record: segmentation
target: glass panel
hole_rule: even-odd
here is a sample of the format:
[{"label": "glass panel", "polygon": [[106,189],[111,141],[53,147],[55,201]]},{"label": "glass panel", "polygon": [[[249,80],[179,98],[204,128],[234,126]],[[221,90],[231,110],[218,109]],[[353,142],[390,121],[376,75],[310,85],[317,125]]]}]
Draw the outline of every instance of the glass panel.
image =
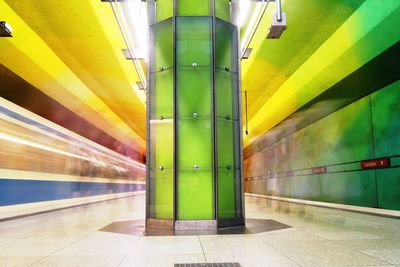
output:
[{"label": "glass panel", "polygon": [[211,66],[211,50],[212,46],[211,37],[212,39],[211,30],[211,18],[199,17],[179,17],[177,20],[177,65],[180,67],[193,67],[193,63],[197,63],[197,67]]},{"label": "glass panel", "polygon": [[216,30],[216,77],[215,75],[216,93],[217,129],[218,172],[218,219],[233,219],[241,217],[241,183],[240,142],[240,123],[239,110],[240,108],[238,99],[239,95],[238,72],[237,28],[232,25],[221,20],[217,19]]},{"label": "glass panel", "polygon": [[237,64],[234,64],[237,56],[234,52],[238,52],[234,50],[236,45],[232,42],[236,36],[235,35],[237,31],[236,27],[230,24],[217,19],[216,28],[216,68],[226,70],[233,71],[237,71]]},{"label": "glass panel", "polygon": [[173,67],[173,33],[172,20],[168,20],[157,24],[153,26],[154,30],[152,41],[154,45],[154,64],[152,64],[152,71],[160,71],[162,67],[164,69],[168,69]]},{"label": "glass panel", "polygon": [[208,0],[177,0],[178,4],[178,16],[210,16],[210,1]]},{"label": "glass panel", "polygon": [[211,85],[211,68],[209,67],[198,68],[194,69],[190,67],[191,68],[178,68],[177,70],[178,74],[177,77],[179,101],[178,100],[179,110],[179,117],[185,117],[210,118],[211,104]]},{"label": "glass panel", "polygon": [[213,186],[211,175],[211,169],[200,169],[196,171],[187,169],[189,170],[180,170],[179,173],[178,205],[178,220],[209,220],[213,219],[214,215],[213,200],[212,196]]},{"label": "glass panel", "polygon": [[212,72],[211,63],[212,53],[211,17],[177,17],[177,33],[177,82],[178,150],[178,168],[177,181],[178,191],[177,216],[179,220],[213,219],[214,210],[213,201],[212,129],[211,110],[211,77]]},{"label": "glass panel", "polygon": [[216,16],[219,18],[224,20],[228,22],[230,21],[230,0],[215,0],[215,8]]},{"label": "glass panel", "polygon": [[172,168],[167,170],[156,170],[156,178],[157,176],[155,191],[156,200],[152,203],[156,203],[154,208],[155,210],[155,218],[159,219],[172,220],[173,218],[173,198],[170,197],[173,195],[173,172]]},{"label": "glass panel", "polygon": [[149,113],[150,115],[150,155],[149,160],[149,197],[150,201],[149,208],[150,218],[165,219],[173,219],[173,201],[174,197],[173,192],[173,165],[173,148],[174,140],[173,135],[174,131],[173,126],[173,35],[172,19],[152,26],[151,35],[152,51],[150,59],[151,72]]},{"label": "glass panel", "polygon": [[172,17],[173,15],[173,0],[157,0],[156,3],[156,21],[158,22]]},{"label": "glass panel", "polygon": [[235,187],[236,189],[235,182],[235,170],[228,170],[223,168],[218,171],[218,219],[232,219],[241,216],[237,216],[236,213],[241,211],[236,211],[235,200],[235,194],[236,196]]},{"label": "glass panel", "polygon": [[218,159],[219,167],[223,169],[232,169],[228,167],[233,167],[234,161],[234,152],[235,154],[234,145],[234,125],[232,120],[218,119],[217,124],[218,133],[217,131],[218,145]]},{"label": "glass panel", "polygon": [[208,118],[198,118],[194,119],[190,118],[179,118],[178,128],[179,138],[179,146],[178,150],[179,154],[179,165],[180,169],[187,169],[185,168],[193,169],[194,166],[197,165],[202,168],[206,166],[209,167],[212,163],[212,159],[211,157],[212,153],[211,132],[212,134],[211,124],[211,120]]},{"label": "glass panel", "polygon": [[208,119],[196,118],[198,119],[184,119],[180,118],[178,127],[179,135],[179,144],[178,153],[179,157],[178,161],[179,166],[178,183],[178,220],[212,219],[213,215],[213,197],[212,160],[211,125],[211,121]]},{"label": "glass panel", "polygon": [[232,88],[233,84],[232,82],[233,76],[231,72],[223,70],[217,69],[216,72],[216,82],[215,80],[217,90],[216,91],[216,96],[217,100],[219,99],[223,99],[223,101],[218,101],[217,110],[217,117],[225,119],[238,119],[237,116],[233,117],[232,96]]},{"label": "glass panel", "polygon": [[151,126],[150,133],[151,131],[150,146],[151,151],[150,182],[150,194],[151,198],[150,217],[160,219],[173,219],[173,158],[172,154],[173,150],[173,123],[171,118],[167,120],[151,120]]},{"label": "glass panel", "polygon": [[236,189],[235,181],[234,168],[236,167],[234,163],[234,135],[233,131],[234,129],[232,120],[218,119],[217,122],[217,126],[218,162],[218,216],[220,219],[229,218],[235,218],[235,187]]},{"label": "glass panel", "polygon": [[152,119],[169,118],[169,119],[173,117],[173,70],[171,69],[166,71],[160,72],[156,72],[153,76],[155,77],[154,81],[155,87],[152,93],[152,100],[151,105],[153,106],[151,110],[150,116]]}]

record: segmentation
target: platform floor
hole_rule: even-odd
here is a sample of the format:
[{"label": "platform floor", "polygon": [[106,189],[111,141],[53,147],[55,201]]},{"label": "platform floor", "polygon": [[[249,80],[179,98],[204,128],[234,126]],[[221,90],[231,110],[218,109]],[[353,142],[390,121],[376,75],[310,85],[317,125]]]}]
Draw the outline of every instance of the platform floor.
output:
[{"label": "platform floor", "polygon": [[144,195],[133,197],[104,202],[38,215],[0,223],[0,266],[167,266],[172,266],[176,263],[227,262],[237,262],[244,266],[396,266],[400,266],[400,220],[342,211],[267,200],[250,197],[246,197],[246,218],[273,220],[291,227],[253,234],[227,235],[163,236],[139,236],[101,231],[99,230],[115,222],[138,220],[144,219]]}]

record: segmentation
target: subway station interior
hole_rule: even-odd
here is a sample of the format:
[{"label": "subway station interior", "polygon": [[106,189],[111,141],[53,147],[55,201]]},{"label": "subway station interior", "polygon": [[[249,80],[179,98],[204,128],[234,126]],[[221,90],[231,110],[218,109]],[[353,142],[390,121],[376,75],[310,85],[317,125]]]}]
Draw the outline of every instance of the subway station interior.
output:
[{"label": "subway station interior", "polygon": [[369,266],[400,267],[400,0],[6,0],[0,0],[0,267],[19,266],[151,266],[192,267]]}]

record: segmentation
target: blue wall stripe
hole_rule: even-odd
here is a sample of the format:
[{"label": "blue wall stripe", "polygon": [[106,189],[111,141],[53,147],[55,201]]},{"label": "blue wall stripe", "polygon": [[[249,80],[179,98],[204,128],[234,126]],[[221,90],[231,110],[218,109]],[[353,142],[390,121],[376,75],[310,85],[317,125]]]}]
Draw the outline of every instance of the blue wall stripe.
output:
[{"label": "blue wall stripe", "polygon": [[55,181],[25,180],[4,179],[0,179],[0,206],[30,203],[45,201],[65,199],[80,197],[93,196],[114,193],[118,193],[131,192],[145,190],[145,184],[126,184],[104,183],[78,182]]}]

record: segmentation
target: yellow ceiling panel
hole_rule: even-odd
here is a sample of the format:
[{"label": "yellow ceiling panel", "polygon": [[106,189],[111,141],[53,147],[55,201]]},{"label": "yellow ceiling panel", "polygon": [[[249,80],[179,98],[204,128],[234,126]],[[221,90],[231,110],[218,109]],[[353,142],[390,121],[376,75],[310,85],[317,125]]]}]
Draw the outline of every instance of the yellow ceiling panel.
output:
[{"label": "yellow ceiling panel", "polygon": [[[269,130],[305,104],[359,68],[364,64],[398,41],[400,34],[400,29],[385,26],[395,23],[395,18],[400,16],[400,2],[395,0],[383,2],[367,0],[320,46],[315,51],[305,62],[301,64],[289,78],[280,86],[274,88],[274,92],[256,112],[249,121],[250,135],[244,139],[246,146],[259,136]],[[343,3],[350,2],[342,0]]]},{"label": "yellow ceiling panel", "polygon": [[[145,144],[143,138],[139,136],[112,110],[106,105],[104,101],[91,91],[82,81],[57,55],[43,40],[18,14],[3,1],[0,1],[0,9],[2,12],[2,18],[8,21],[14,29],[14,37],[10,38],[1,38],[0,42],[2,51],[0,54],[0,60],[2,64],[33,85],[45,93],[109,134],[118,140],[123,141],[130,139],[134,140],[143,151]],[[34,17],[41,17],[46,15],[31,10]],[[64,49],[69,49],[66,43]],[[54,27],[54,25],[49,25],[49,27]]]},{"label": "yellow ceiling panel", "polygon": [[83,0],[67,0],[59,1],[55,4],[49,4],[49,0],[27,1],[15,1],[7,0],[8,3],[14,10],[43,40],[80,80],[110,108],[119,117],[143,139],[145,139],[145,93],[139,90],[136,84],[139,79],[136,73],[132,62],[125,59],[121,50],[126,45],[120,32],[110,5],[99,1]]},{"label": "yellow ceiling panel", "polygon": [[247,146],[249,140],[255,139],[258,135],[263,133],[266,129],[259,131],[252,120],[254,116],[262,117],[264,113],[259,111],[279,89],[314,52],[319,46],[323,44],[348,17],[361,5],[364,0],[350,0],[328,1],[306,0],[298,0],[296,1],[282,1],[283,10],[287,15],[287,23],[288,27],[279,39],[266,39],[273,15],[276,10],[275,3],[269,3],[267,10],[262,19],[249,46],[254,49],[248,60],[242,60],[242,80],[243,82],[242,89],[248,91],[248,105],[249,131],[252,136],[245,137],[245,143]]}]

